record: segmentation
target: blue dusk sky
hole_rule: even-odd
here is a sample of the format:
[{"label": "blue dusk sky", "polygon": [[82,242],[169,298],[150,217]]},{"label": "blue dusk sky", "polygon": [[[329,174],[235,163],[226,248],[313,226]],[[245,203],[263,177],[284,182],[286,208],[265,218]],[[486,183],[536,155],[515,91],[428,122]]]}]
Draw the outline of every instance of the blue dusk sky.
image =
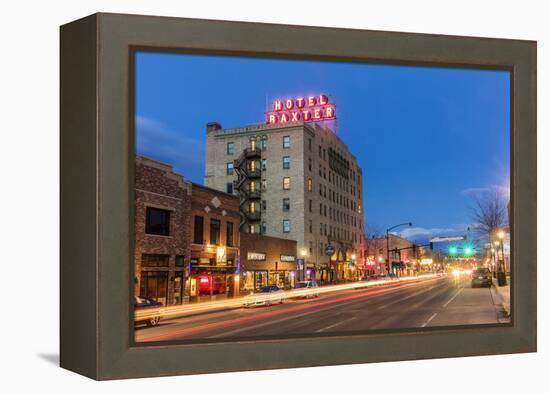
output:
[{"label": "blue dusk sky", "polygon": [[155,53],[139,52],[136,57],[136,153],[171,164],[177,172],[193,182],[203,183],[205,160],[205,123],[217,120],[224,128],[264,122],[266,103],[278,98],[325,94],[338,106],[336,132],[357,158],[363,172],[363,185],[365,224],[368,231],[383,232],[388,227],[410,220],[414,225],[399,232],[406,237],[421,241],[433,236],[462,234],[471,223],[472,196],[495,189],[506,195],[509,186],[510,146],[510,77],[507,71],[296,60]]}]

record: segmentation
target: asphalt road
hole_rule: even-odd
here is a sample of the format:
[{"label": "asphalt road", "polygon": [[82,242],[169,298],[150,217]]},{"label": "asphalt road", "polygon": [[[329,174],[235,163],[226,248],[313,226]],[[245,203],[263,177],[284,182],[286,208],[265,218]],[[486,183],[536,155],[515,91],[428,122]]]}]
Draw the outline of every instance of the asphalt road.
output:
[{"label": "asphalt road", "polygon": [[354,289],[322,294],[318,298],[308,299],[288,299],[283,304],[266,307],[241,308],[211,312],[206,314],[176,317],[162,320],[157,327],[136,327],[136,342],[142,342],[184,340],[203,338],[255,338],[288,335],[305,335],[331,333],[368,331],[372,330],[477,324],[489,324],[507,321],[499,317],[501,310],[495,305],[489,288],[471,288],[467,279],[457,280],[447,276],[418,282],[403,282],[383,287]]}]

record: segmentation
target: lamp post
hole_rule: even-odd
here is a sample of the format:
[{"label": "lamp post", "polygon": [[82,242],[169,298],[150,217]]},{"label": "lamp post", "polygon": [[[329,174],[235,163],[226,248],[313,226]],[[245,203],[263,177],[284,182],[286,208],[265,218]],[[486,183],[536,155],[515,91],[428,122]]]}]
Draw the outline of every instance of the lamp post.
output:
[{"label": "lamp post", "polygon": [[[503,241],[505,234],[503,230],[499,230],[497,233],[497,238],[500,240],[495,241],[495,246],[500,247],[500,255],[498,259],[498,269],[497,280],[499,286],[507,286],[506,275],[505,258],[504,254]],[[498,247],[497,249],[497,257],[498,255]]]},{"label": "lamp post", "polygon": [[395,225],[387,229],[386,230],[386,266],[389,274],[391,271],[390,261],[389,252],[389,231],[390,231],[401,226],[407,226],[407,224],[410,228],[412,226],[412,222],[405,222],[407,223],[403,223]]}]

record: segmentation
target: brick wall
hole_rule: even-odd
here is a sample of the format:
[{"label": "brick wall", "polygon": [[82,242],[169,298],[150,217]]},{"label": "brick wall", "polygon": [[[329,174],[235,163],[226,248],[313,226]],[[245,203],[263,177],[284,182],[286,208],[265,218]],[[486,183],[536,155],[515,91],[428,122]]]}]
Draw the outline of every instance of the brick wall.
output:
[{"label": "brick wall", "polygon": [[[168,304],[173,303],[173,284],[172,279],[176,271],[183,271],[184,267],[175,267],[176,256],[180,255],[184,257],[185,262],[188,263],[190,258],[190,247],[191,235],[190,231],[191,193],[190,184],[184,181],[183,177],[173,172],[172,167],[168,165],[143,157],[137,157],[135,169],[135,293],[140,293],[141,271],[168,271]],[[170,224],[168,236],[151,235],[145,233],[146,207],[152,207],[164,209],[170,211]],[[142,254],[169,255],[169,263],[167,267],[142,267]]]}]

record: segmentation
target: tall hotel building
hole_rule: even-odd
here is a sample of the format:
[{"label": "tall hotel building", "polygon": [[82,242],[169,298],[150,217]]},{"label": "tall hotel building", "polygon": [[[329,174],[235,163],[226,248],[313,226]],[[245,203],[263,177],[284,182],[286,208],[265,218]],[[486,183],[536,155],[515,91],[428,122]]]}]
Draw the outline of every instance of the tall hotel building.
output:
[{"label": "tall hotel building", "polygon": [[[241,232],[254,233],[297,241],[298,257],[305,261],[298,273],[302,279],[314,278],[322,282],[355,278],[358,274],[358,266],[363,257],[362,170],[344,142],[330,129],[317,123],[303,121],[269,124],[255,124],[237,128],[225,128],[214,122],[207,125],[205,186],[235,194],[240,196]],[[334,247],[333,257],[327,256],[325,251],[328,244]]]}]

